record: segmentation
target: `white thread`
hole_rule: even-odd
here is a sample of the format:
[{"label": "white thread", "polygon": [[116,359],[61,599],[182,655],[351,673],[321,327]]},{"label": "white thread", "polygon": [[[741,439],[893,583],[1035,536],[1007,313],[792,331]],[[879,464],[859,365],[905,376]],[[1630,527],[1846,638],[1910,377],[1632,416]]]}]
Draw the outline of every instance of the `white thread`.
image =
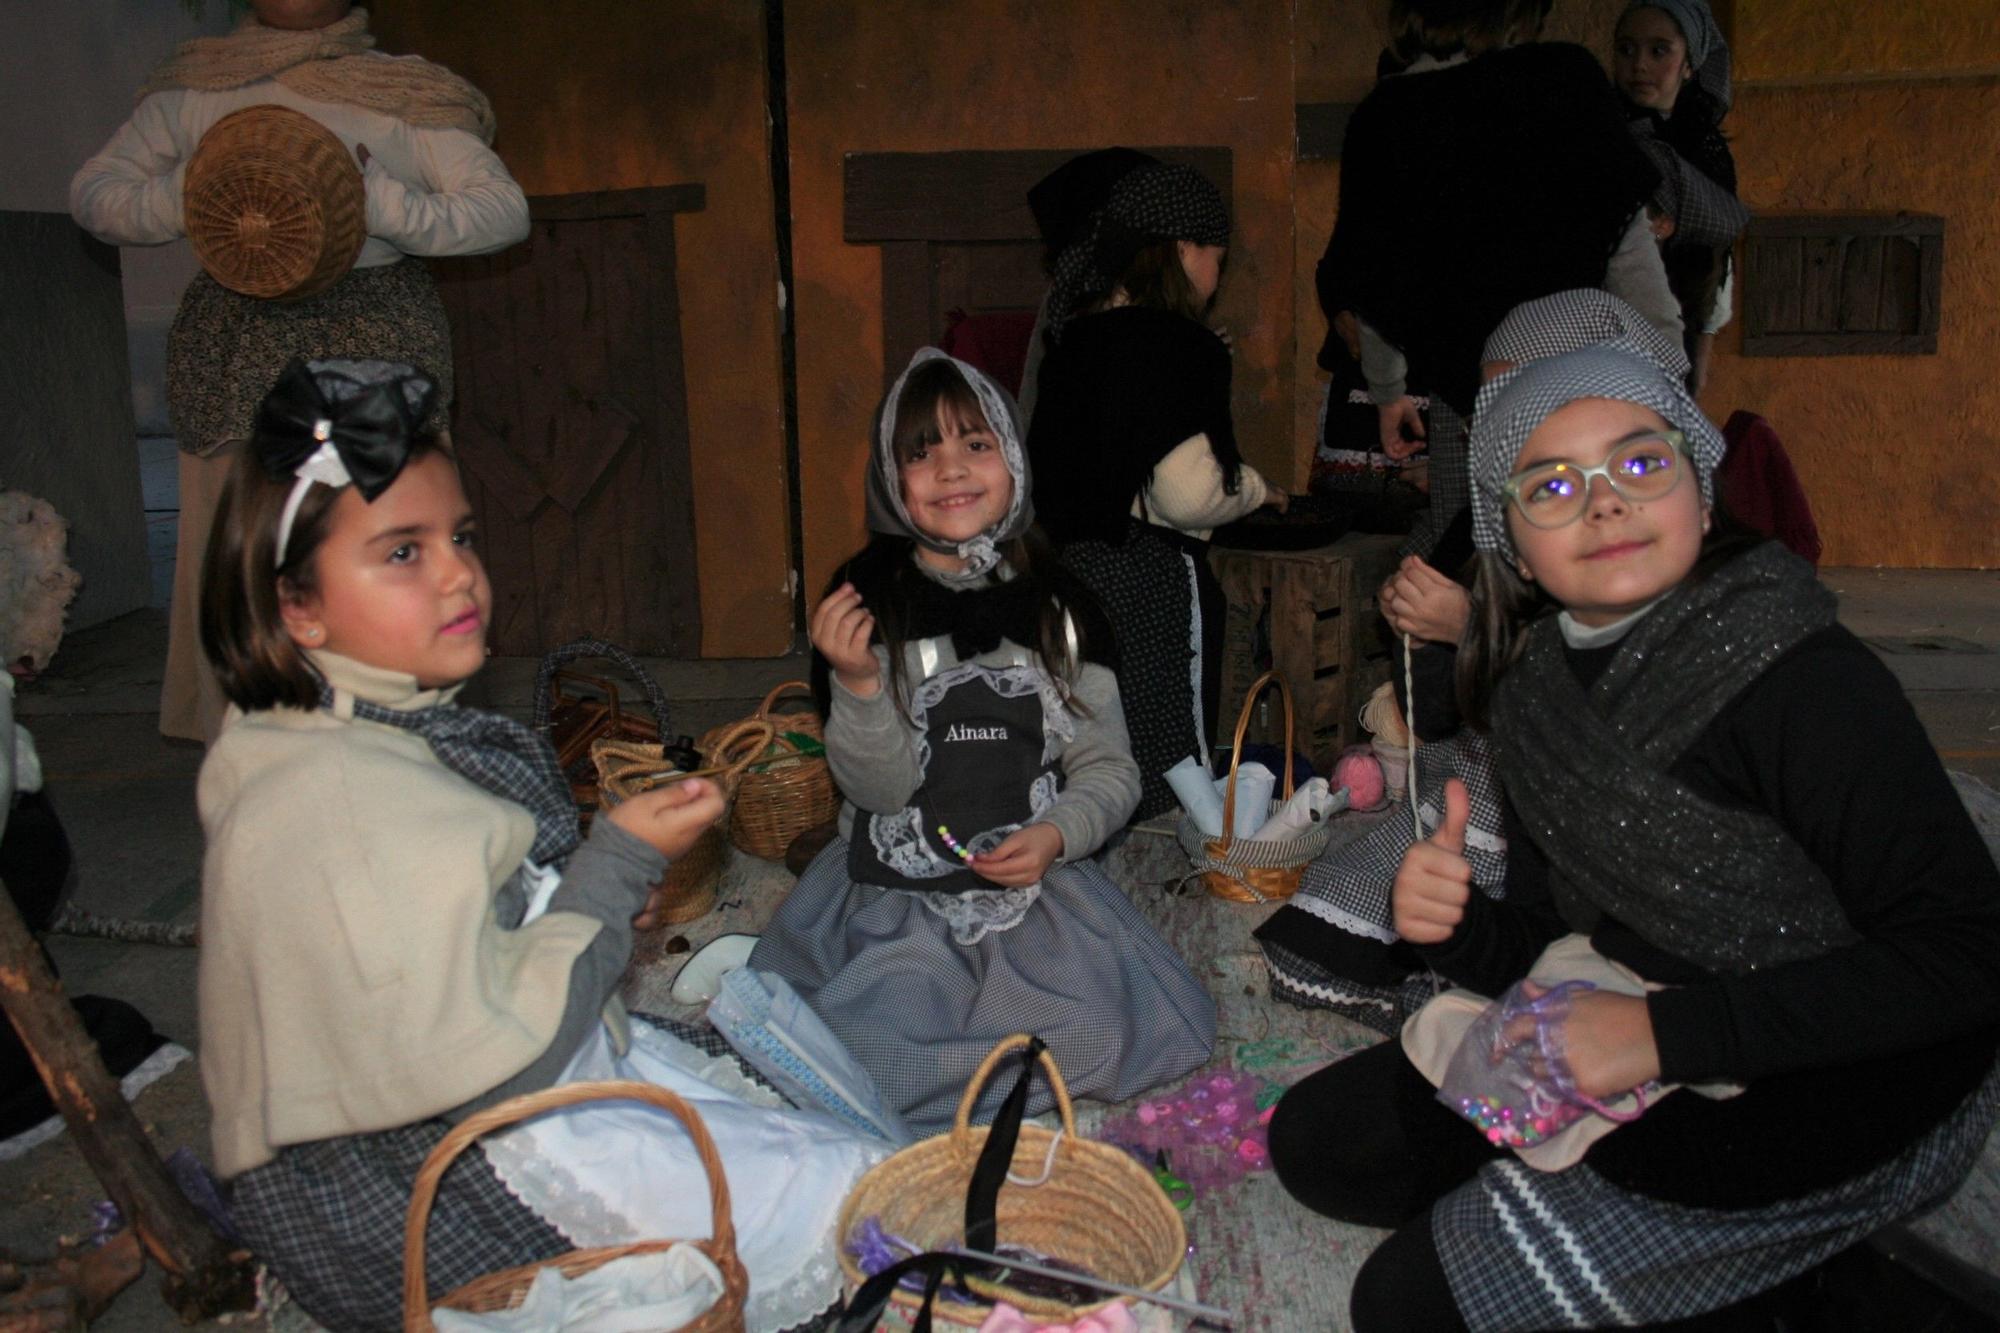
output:
[{"label": "white thread", "polygon": [[1412,812],[1416,842],[1424,841],[1425,835],[1420,813],[1417,782],[1417,752],[1419,743],[1414,725],[1413,651],[1411,635],[1406,630],[1402,635],[1404,655],[1404,673],[1407,745],[1406,793]]},{"label": "white thread", "polygon": [[1046,1183],[1051,1176],[1057,1150],[1065,1132],[1060,1126],[1051,1138],[1042,1170],[1039,1176],[1033,1179],[1029,1179],[1018,1176],[1010,1169],[1005,1179],[1014,1184],[1026,1187],[1034,1187]]}]

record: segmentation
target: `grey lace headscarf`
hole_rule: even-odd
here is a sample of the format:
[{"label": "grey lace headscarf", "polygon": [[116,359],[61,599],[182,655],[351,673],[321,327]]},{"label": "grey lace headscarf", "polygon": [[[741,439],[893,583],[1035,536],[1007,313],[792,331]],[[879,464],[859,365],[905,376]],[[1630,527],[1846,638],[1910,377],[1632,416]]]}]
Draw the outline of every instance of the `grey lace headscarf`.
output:
[{"label": "grey lace headscarf", "polygon": [[1481,357],[1484,362],[1505,362],[1518,366],[1610,342],[1626,341],[1645,353],[1672,377],[1685,378],[1690,365],[1680,341],[1665,335],[1626,301],[1600,288],[1578,288],[1558,292],[1514,307],[1488,338]]},{"label": "grey lace headscarf", "polygon": [[[998,547],[1022,536],[1033,522],[1031,474],[1024,446],[1024,433],[1016,405],[1006,391],[973,366],[930,346],[919,349],[890,389],[879,412],[866,484],[866,521],[870,532],[906,537],[926,548],[955,555],[966,561],[965,571],[947,582],[983,578],[1003,561]],[[912,520],[902,497],[899,462],[894,447],[898,405],[910,376],[923,365],[936,360],[949,361],[971,389],[998,443],[1014,484],[1011,504],[1000,522],[966,542],[944,542],[923,532]]]},{"label": "grey lace headscarf", "polygon": [[1518,558],[1508,527],[1503,487],[1529,437],[1554,412],[1573,401],[1594,397],[1645,405],[1685,435],[1705,502],[1713,503],[1713,478],[1727,448],[1723,437],[1676,378],[1669,375],[1638,346],[1620,340],[1527,364],[1497,377],[1480,390],[1470,442],[1474,544],[1480,549]]},{"label": "grey lace headscarf", "polygon": [[1733,96],[1730,49],[1706,0],[1632,0],[1621,13],[1620,20],[1635,9],[1654,8],[1666,13],[1678,26],[1687,44],[1688,60],[1694,71],[1694,81],[1718,103],[1718,113],[1731,107]]},{"label": "grey lace headscarf", "polygon": [[1230,232],[1228,207],[1217,187],[1196,168],[1182,164],[1155,163],[1134,168],[1115,183],[1106,204],[1056,260],[1048,303],[1048,322],[1052,335],[1059,337],[1062,324],[1082,311],[1087,302],[1110,292],[1140,249],[1163,240],[1184,240],[1203,245],[1227,245]]}]

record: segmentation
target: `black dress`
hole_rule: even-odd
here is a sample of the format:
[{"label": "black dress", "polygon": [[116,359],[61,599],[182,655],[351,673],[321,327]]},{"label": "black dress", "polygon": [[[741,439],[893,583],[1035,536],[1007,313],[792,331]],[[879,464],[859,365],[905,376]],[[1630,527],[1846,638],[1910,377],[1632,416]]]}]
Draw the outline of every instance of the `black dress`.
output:
[{"label": "black dress", "polygon": [[1142,794],[1134,819],[1151,818],[1177,805],[1162,775],[1183,758],[1204,753],[1217,713],[1224,598],[1206,558],[1207,541],[1130,516],[1156,465],[1187,439],[1204,434],[1232,486],[1241,466],[1230,409],[1231,366],[1227,348],[1209,328],[1180,315],[1131,305],[1075,318],[1063,326],[1044,360],[1029,443],[1037,520],[1061,550],[1064,564],[1096,596],[1117,638],[1118,676],[1134,756],[1141,770]]}]

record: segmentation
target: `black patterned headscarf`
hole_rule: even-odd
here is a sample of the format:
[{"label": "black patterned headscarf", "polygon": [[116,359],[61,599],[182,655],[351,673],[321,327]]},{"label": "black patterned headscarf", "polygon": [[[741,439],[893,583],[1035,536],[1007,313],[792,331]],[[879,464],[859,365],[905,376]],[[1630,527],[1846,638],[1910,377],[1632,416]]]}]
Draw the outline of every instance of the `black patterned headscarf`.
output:
[{"label": "black patterned headscarf", "polygon": [[1135,168],[1117,181],[1103,209],[1057,259],[1049,298],[1048,323],[1053,336],[1091,300],[1111,292],[1139,250],[1161,241],[1184,240],[1203,245],[1227,245],[1230,232],[1228,207],[1217,187],[1197,169],[1183,164],[1156,163]]}]

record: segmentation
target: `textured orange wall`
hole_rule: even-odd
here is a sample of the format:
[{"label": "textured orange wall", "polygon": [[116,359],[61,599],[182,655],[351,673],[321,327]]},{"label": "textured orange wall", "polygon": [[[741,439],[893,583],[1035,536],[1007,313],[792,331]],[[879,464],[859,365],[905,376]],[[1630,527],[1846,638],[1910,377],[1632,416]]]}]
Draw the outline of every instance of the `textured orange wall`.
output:
[{"label": "textured orange wall", "polygon": [[1941,325],[1936,356],[1744,359],[1735,332],[1726,329],[1704,406],[1719,420],[1739,406],[1758,411],[1777,426],[1812,498],[1830,564],[1988,568],[2000,562],[2000,266],[2000,84],[1932,81],[1750,90],[1742,94],[1729,120],[1744,198],[1757,212],[1909,209],[1946,218]]},{"label": "textured orange wall", "polygon": [[1823,0],[1736,0],[1733,40],[1736,78],[1745,82],[1846,80],[1897,75],[1918,76],[1968,72],[1994,72],[2000,65],[2000,7],[1991,0],[1908,0],[1904,3],[1852,3],[1830,6]]},{"label": "textured orange wall", "polygon": [[675,4],[599,4],[586,10],[534,0],[428,0],[376,10],[373,25],[387,51],[414,51],[448,65],[477,83],[494,102],[500,126],[496,148],[531,196],[700,182],[706,189],[706,210],[677,218],[678,278],[694,484],[704,656],[776,656],[790,649],[793,625],[775,244],[768,142],[764,8],[751,0],[675,0]]},{"label": "textured orange wall", "polygon": [[1290,483],[1298,461],[1292,437],[1292,61],[1290,0],[1094,0],[1089,4],[1030,4],[1023,0],[879,0],[865,6],[821,0],[793,0],[785,8],[806,589],[815,596],[834,565],[863,541],[861,483],[869,421],[883,387],[878,250],[842,241],[842,156],[847,152],[1088,147],[1117,143],[1223,145],[1234,150],[1233,241],[1216,317],[1235,339],[1235,411],[1239,437],[1251,462]]}]

